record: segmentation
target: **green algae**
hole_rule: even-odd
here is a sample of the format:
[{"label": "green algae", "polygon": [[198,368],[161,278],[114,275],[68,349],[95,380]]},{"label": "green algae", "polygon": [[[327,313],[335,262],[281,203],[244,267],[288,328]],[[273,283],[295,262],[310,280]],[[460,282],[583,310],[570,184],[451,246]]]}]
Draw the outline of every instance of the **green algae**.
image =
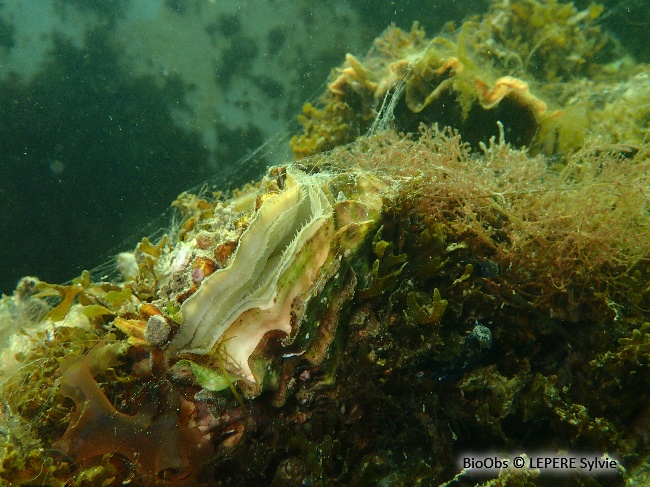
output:
[{"label": "green algae", "polygon": [[365,287],[359,291],[359,297],[365,299],[379,296],[384,293],[394,290],[400,275],[407,261],[407,255],[403,253],[397,255],[394,253],[395,247],[393,243],[381,239],[381,234],[382,228],[380,228],[374,236],[372,244],[372,250],[376,258],[367,273],[367,283]]},{"label": "green algae", "polygon": [[442,300],[439,289],[434,287],[433,296],[428,296],[423,293],[410,292],[407,296],[407,309],[404,311],[407,317],[419,324],[431,324],[438,325],[448,304],[447,300]]}]

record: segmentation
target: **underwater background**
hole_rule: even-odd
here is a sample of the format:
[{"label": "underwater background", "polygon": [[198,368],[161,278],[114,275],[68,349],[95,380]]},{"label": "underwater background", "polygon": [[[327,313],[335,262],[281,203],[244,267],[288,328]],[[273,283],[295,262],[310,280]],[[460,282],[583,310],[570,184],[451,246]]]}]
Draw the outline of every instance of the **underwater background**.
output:
[{"label": "underwater background", "polygon": [[[432,12],[422,22],[437,30],[444,20],[460,19],[470,11],[470,3],[400,2],[398,9],[390,2],[319,2],[300,1],[120,0],[55,0],[49,1],[11,0],[0,3],[0,220],[5,233],[0,250],[0,292],[11,293],[20,276],[34,274],[53,281],[67,281],[79,272],[78,261],[94,267],[118,251],[133,246],[134,229],[158,230],[155,222],[179,192],[216,177],[223,189],[259,176],[265,166],[287,155],[287,144],[277,144],[293,124],[303,102],[316,94],[330,71],[349,52],[363,53],[374,37],[392,21],[407,27],[424,11]],[[242,171],[236,163],[271,138],[276,152],[257,159]]]},{"label": "underwater background", "polygon": [[648,1],[566,2],[555,0],[493,0],[488,2],[178,1],[13,1],[0,2],[0,223],[4,232],[0,255],[0,485],[69,487],[106,486],[246,486],[631,487],[650,484],[650,79]]},{"label": "underwater background", "polygon": [[[349,52],[359,56],[391,22],[407,30],[417,20],[430,33],[436,33],[447,21],[458,23],[469,15],[486,12],[489,1],[359,1],[329,0],[325,2],[253,0],[249,1],[171,0],[7,0],[0,3],[0,221],[4,236],[0,250],[0,292],[11,293],[21,275],[36,275],[53,282],[68,281],[86,267],[100,266],[112,255],[133,246],[141,233],[153,234],[167,226],[168,217],[160,217],[179,192],[209,181],[225,190],[259,176],[267,165],[280,162],[287,154],[287,140],[296,129],[295,118],[302,104],[317,97],[331,69]],[[649,62],[648,39],[649,6],[644,0],[608,0],[598,23],[621,40],[627,50],[641,62]],[[590,4],[582,0],[575,5],[581,10]],[[266,143],[254,158],[245,158]]]}]

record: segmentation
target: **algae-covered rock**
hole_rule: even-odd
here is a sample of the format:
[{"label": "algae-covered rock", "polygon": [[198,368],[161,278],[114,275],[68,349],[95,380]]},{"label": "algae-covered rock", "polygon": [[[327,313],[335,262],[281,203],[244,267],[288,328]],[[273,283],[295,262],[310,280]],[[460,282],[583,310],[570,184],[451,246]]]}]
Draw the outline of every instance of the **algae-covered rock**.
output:
[{"label": "algae-covered rock", "polygon": [[[147,484],[167,481],[195,485],[200,465],[216,451],[231,449],[255,424],[250,422],[241,395],[251,399],[266,391],[276,391],[275,403],[280,404],[296,374],[308,364],[316,371],[325,363],[340,320],[354,293],[356,261],[379,218],[384,204],[395,192],[369,173],[304,172],[293,166],[272,169],[266,179],[237,191],[231,199],[221,201],[182,194],[178,201],[184,220],[178,228],[155,244],[144,238],[129,259],[136,267],[122,274],[123,282],[92,283],[87,272],[68,286],[25,280],[13,298],[4,298],[2,328],[15,334],[5,336],[3,396],[9,397],[7,427],[20,443],[8,442],[4,479],[19,481],[20,448],[46,448],[58,451],[69,472],[73,465],[105,470],[104,458],[122,458],[132,464],[123,480],[135,475]],[[40,422],[47,435],[33,429],[29,421]],[[40,310],[31,323],[25,321],[30,309]],[[35,388],[18,389],[25,380]],[[26,361],[30,366],[18,367],[13,361]],[[33,478],[54,474],[47,469]],[[14,323],[21,322],[27,327],[21,331]],[[213,443],[216,426],[220,439]],[[72,410],[63,398],[74,401]]]},{"label": "algae-covered rock", "polygon": [[322,108],[315,108],[310,104],[306,105],[299,120],[303,124],[304,134],[293,138],[291,144],[297,158],[332,149],[337,145],[347,143],[370,129],[377,116],[386,110],[391,112],[391,118],[398,129],[407,132],[416,132],[420,123],[448,125],[460,129],[467,141],[476,145],[498,133],[497,121],[504,122],[516,145],[540,145],[537,135],[557,114],[548,111],[545,103],[530,93],[528,85],[524,80],[508,76],[498,76],[498,72],[485,66],[477,67],[467,54],[466,47],[442,36],[427,40],[424,31],[416,24],[410,34],[392,26],[375,42],[375,46],[362,61],[348,53],[344,65],[337,71],[321,101]]},{"label": "algae-covered rock", "polygon": [[[503,123],[508,143],[550,155],[565,156],[580,148],[588,134],[622,131],[633,138],[618,140],[628,143],[642,143],[649,128],[647,118],[643,115],[646,104],[639,72],[647,76],[648,66],[635,67],[635,61],[615,39],[601,28],[598,22],[604,7],[594,3],[581,12],[570,2],[523,0],[511,2],[494,1],[491,8],[485,15],[470,19],[457,28],[450,24],[439,36],[429,38],[416,23],[409,33],[391,25],[375,42],[372,49],[362,59],[348,53],[342,66],[333,72],[327,90],[317,102],[306,105],[299,119],[305,130],[290,142],[297,158],[328,150],[351,141],[375,127],[377,118],[389,113],[394,127],[401,131],[416,134],[420,123],[452,126],[475,148],[498,134],[497,123]],[[632,114],[640,105],[642,114]]]},{"label": "algae-covered rock", "polygon": [[[650,160],[626,159],[615,146],[596,145],[570,158],[561,173],[549,169],[547,160],[493,140],[479,156],[457,134],[433,128],[412,139],[387,131],[297,167],[273,168],[265,179],[223,199],[182,196],[184,221],[157,244],[144,240],[133,253],[139,270],[113,282],[94,282],[87,272],[69,285],[49,285],[32,278],[24,281],[13,296],[3,298],[3,327],[15,330],[6,340],[2,367],[3,429],[7,431],[2,476],[10,482],[29,485],[23,473],[63,486],[68,478],[112,478],[137,485],[209,485],[217,479],[232,485],[290,485],[311,480],[324,484],[373,485],[379,482],[406,482],[415,475],[431,486],[451,481],[474,486],[471,474],[456,466],[467,445],[479,451],[574,450],[613,454],[631,472],[649,454],[641,428],[648,408],[646,394],[647,312],[630,302],[645,303],[642,287],[650,260],[647,187]],[[531,470],[519,476],[507,471],[486,482],[537,485],[538,472]],[[619,470],[613,485],[628,477]],[[579,475],[567,485],[583,485]],[[35,464],[49,466],[36,473]]]}]

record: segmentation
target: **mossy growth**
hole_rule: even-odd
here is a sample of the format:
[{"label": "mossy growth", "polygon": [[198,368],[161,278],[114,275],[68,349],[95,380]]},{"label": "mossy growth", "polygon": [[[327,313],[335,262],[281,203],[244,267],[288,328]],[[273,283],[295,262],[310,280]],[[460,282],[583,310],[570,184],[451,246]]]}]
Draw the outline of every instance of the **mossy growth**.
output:
[{"label": "mossy growth", "polygon": [[599,121],[593,132],[614,143],[636,145],[631,150],[631,156],[646,147],[650,139],[649,135],[650,131],[650,71],[641,68],[633,71],[631,76],[602,91],[602,95],[585,100],[585,96],[577,99],[584,103],[590,102],[591,113]]},{"label": "mossy growth", "polygon": [[513,75],[544,81],[555,82],[593,76],[604,73],[607,65],[623,57],[624,51],[616,39],[602,30],[597,21],[606,9],[603,5],[592,3],[584,10],[578,11],[572,2],[565,3],[554,0],[520,0],[509,2],[494,0],[490,11],[479,20],[469,22],[466,26],[467,32],[464,40],[477,59],[509,72]]},{"label": "mossy growth", "polygon": [[304,133],[293,137],[290,144],[296,158],[300,159],[318,153],[328,151],[339,145],[343,145],[352,141],[361,133],[363,125],[367,126],[367,122],[363,124],[357,121],[353,108],[346,101],[329,100],[323,99],[324,108],[320,109],[314,107],[310,102],[303,105],[302,114],[298,116],[298,121],[304,126]]},{"label": "mossy growth", "polygon": [[438,325],[449,302],[442,299],[438,288],[434,288],[433,295],[429,297],[426,293],[410,292],[407,296],[407,308],[405,311],[407,318],[419,324],[427,324]]},{"label": "mossy growth", "polygon": [[495,0],[487,14],[469,20],[459,27],[448,25],[438,36],[428,39],[417,23],[409,33],[391,25],[376,41],[366,56],[359,59],[349,53],[343,65],[332,73],[327,90],[315,104],[308,103],[299,119],[304,131],[291,141],[296,158],[303,158],[350,142],[357,137],[389,126],[399,131],[417,135],[420,123],[453,127],[475,150],[499,133],[499,125],[503,126],[508,142],[517,147],[527,147],[531,152],[564,157],[580,149],[589,133],[625,134],[611,142],[642,143],[647,127],[644,117],[645,93],[638,88],[641,78],[630,84],[624,96],[619,82],[632,75],[647,74],[647,68],[638,67],[622,46],[598,24],[604,7],[594,4],[579,12],[572,3],[530,0],[503,2]]},{"label": "mossy growth", "polygon": [[[528,448],[574,448],[616,452],[626,465],[637,465],[649,451],[634,425],[640,416],[645,421],[649,400],[642,391],[646,390],[647,324],[640,319],[648,314],[639,293],[646,280],[641,269],[646,269],[650,250],[646,244],[649,230],[648,201],[645,191],[649,159],[630,160],[619,152],[619,145],[589,145],[560,169],[549,169],[549,162],[493,140],[478,156],[455,133],[423,130],[418,141],[385,135],[329,154],[344,167],[363,168],[397,181],[401,197],[385,216],[380,240],[392,253],[407,256],[397,284],[383,295],[358,295],[350,325],[352,339],[344,357],[362,356],[364,366],[353,370],[349,358],[344,359],[339,370],[339,378],[369,385],[361,387],[368,396],[379,397],[392,420],[403,419],[396,405],[412,394],[418,397],[419,425],[437,445],[431,448],[441,458],[449,451],[438,426],[453,424],[461,446],[471,444],[471,449],[527,445]],[[472,343],[472,324],[486,323],[495,343],[480,354]],[[466,485],[542,485],[533,473],[518,478],[504,473],[500,478]],[[391,463],[388,453],[382,478],[400,478],[400,468]],[[409,423],[394,429],[396,449],[400,432],[421,439]],[[451,479],[454,473],[428,470],[424,478]],[[567,480],[568,485],[584,485],[578,476]],[[530,253],[523,259],[516,258],[530,243]],[[428,314],[419,300],[430,297]],[[615,188],[637,188],[633,195]],[[370,406],[356,402],[369,415]],[[440,402],[423,399],[432,393]]]},{"label": "mossy growth", "polygon": [[[468,142],[475,146],[497,134],[499,122],[507,126],[512,143],[519,146],[541,143],[535,138],[549,116],[544,104],[529,93],[527,84],[519,79],[498,77],[509,73],[494,70],[487,64],[479,65],[474,62],[465,45],[465,40],[436,37],[427,41],[424,32],[416,23],[410,32],[405,32],[394,26],[389,27],[375,42],[373,48],[362,61],[348,53],[343,67],[333,72],[328,89],[318,102],[318,109],[311,103],[307,103],[298,119],[303,127],[303,134],[294,137],[291,144],[295,157],[300,158],[319,153],[350,142],[357,137],[375,129],[378,118],[385,117],[399,130],[416,134],[420,123],[437,123],[458,128]],[[459,34],[453,34],[452,38],[466,33],[464,27]]]},{"label": "mossy growth", "polygon": [[[602,321],[609,319],[617,306],[634,311],[634,300],[646,300],[641,297],[648,259],[647,234],[650,228],[646,213],[649,203],[645,189],[649,159],[628,160],[620,146],[592,143],[575,155],[558,171],[547,169],[548,162],[542,157],[531,158],[523,151],[514,150],[506,144],[493,140],[479,159],[455,132],[431,131],[424,128],[418,140],[393,138],[388,133],[377,139],[364,141],[363,150],[375,153],[367,160],[368,168],[401,179],[400,187],[410,207],[409,221],[421,228],[421,234],[408,245],[428,241],[436,250],[424,260],[422,266],[439,267],[448,255],[439,250],[455,242],[467,248],[457,248],[478,269],[492,261],[501,273],[496,279],[516,283],[516,296],[572,322],[585,314]],[[363,161],[355,150],[345,149],[334,156],[352,166]],[[442,229],[447,239],[431,237]],[[465,272],[464,266],[455,279]],[[378,154],[388,155],[382,160]]]},{"label": "mossy growth", "polygon": [[372,246],[372,250],[376,257],[371,267],[367,273],[365,286],[361,285],[362,289],[357,294],[362,298],[370,298],[379,296],[385,293],[389,293],[394,290],[403,268],[406,264],[407,258],[406,254],[401,253],[396,255],[394,252],[394,244],[381,239],[381,234],[382,228],[380,228],[373,239]]}]

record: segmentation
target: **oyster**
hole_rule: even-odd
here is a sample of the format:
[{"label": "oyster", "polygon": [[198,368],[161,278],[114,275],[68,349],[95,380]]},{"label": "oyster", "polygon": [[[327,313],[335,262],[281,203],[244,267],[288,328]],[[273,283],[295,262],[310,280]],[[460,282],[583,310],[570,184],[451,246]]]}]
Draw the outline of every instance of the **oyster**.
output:
[{"label": "oyster", "polygon": [[[266,197],[242,235],[228,265],[203,280],[199,289],[183,303],[180,309],[183,324],[165,351],[170,358],[181,354],[217,355],[229,371],[259,392],[263,371],[254,371],[249,362],[251,356],[268,334],[283,336],[285,345],[289,344],[303,320],[306,308],[311,299],[322,290],[328,279],[336,274],[344,257],[349,258],[360,245],[381,208],[381,199],[375,197],[384,189],[374,182],[374,191],[366,191],[362,197],[366,201],[351,201],[340,191],[336,203],[330,193],[330,186],[338,186],[346,178],[325,174],[309,175],[294,167],[288,167],[283,191]],[[370,176],[362,176],[367,183]],[[360,180],[354,183],[359,188]]]}]

